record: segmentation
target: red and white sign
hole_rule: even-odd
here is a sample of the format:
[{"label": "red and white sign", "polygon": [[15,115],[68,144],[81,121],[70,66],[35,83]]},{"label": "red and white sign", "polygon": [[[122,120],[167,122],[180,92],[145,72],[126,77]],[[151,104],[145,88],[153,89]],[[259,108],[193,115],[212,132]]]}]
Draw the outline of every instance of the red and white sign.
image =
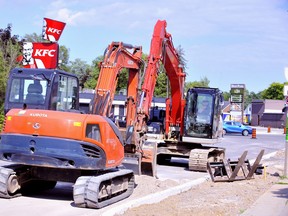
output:
[{"label": "red and white sign", "polygon": [[58,44],[56,43],[49,43],[29,42],[24,42],[23,45],[23,54],[20,60],[22,63],[23,67],[28,68],[40,68],[53,69],[57,68],[58,62]]},{"label": "red and white sign", "polygon": [[52,42],[54,42],[58,41],[63,31],[66,24],[67,23],[65,23],[58,21],[47,18],[44,18],[43,22],[43,26],[42,37],[43,39],[48,40]]}]

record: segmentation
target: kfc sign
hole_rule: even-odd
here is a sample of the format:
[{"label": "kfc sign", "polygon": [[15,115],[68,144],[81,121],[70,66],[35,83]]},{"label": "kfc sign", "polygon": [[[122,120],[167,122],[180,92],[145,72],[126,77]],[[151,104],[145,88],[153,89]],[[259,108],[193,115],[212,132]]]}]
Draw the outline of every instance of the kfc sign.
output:
[{"label": "kfc sign", "polygon": [[63,31],[66,24],[62,22],[46,18],[44,18],[43,25],[43,30],[42,35],[43,39],[48,40],[52,42],[54,42],[58,41]]},{"label": "kfc sign", "polygon": [[53,69],[57,68],[58,58],[58,44],[56,43],[52,43],[24,42],[23,45],[23,51],[22,59],[21,59],[23,67],[28,68],[40,68]]}]

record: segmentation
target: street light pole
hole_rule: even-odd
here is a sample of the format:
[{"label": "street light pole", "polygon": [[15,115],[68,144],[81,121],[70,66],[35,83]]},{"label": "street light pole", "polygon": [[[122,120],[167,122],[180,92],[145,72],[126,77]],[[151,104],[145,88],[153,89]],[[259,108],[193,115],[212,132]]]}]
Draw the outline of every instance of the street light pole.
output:
[{"label": "street light pole", "polygon": [[[284,88],[283,91],[285,98],[285,109],[286,121],[285,125],[286,129],[285,148],[285,153],[284,170],[284,177],[287,177],[288,171],[287,173],[288,165],[288,130],[287,132],[288,126],[288,114],[287,109],[288,109],[287,105],[288,106],[287,102],[288,96],[288,85],[286,84],[284,84]],[[284,71],[284,76],[285,74],[286,81],[288,81],[288,68],[286,67]]]},{"label": "street light pole", "polygon": [[287,116],[287,111],[285,112],[286,114],[286,134],[285,149],[285,154],[284,169],[284,177],[288,178],[286,177],[288,177],[287,173],[288,165],[288,134],[287,130],[288,130],[287,124],[288,114]]}]

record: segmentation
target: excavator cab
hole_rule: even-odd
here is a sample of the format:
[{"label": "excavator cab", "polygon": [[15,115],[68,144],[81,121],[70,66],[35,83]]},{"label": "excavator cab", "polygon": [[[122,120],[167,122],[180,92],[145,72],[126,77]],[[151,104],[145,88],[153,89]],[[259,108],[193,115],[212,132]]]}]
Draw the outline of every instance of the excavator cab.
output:
[{"label": "excavator cab", "polygon": [[5,115],[10,109],[14,108],[55,110],[79,110],[79,83],[78,79],[76,75],[59,70],[49,69],[36,69],[16,68],[11,70],[9,76],[7,84],[5,101],[4,106]]},{"label": "excavator cab", "polygon": [[220,90],[216,88],[199,88],[192,88],[188,90],[186,98],[186,102],[184,122],[184,126],[183,141],[193,141],[197,140],[202,143],[207,143],[216,142],[221,135],[221,108],[223,103],[223,99],[222,94]]}]

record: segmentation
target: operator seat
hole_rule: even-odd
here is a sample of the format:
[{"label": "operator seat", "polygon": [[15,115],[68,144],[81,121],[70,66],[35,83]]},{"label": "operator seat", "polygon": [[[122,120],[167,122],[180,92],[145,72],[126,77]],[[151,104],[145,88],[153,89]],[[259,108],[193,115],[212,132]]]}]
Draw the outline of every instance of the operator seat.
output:
[{"label": "operator seat", "polygon": [[41,84],[37,82],[35,83],[33,83],[28,86],[28,94],[26,96],[25,102],[28,104],[43,104],[44,102],[44,98],[42,94],[43,89]]}]

